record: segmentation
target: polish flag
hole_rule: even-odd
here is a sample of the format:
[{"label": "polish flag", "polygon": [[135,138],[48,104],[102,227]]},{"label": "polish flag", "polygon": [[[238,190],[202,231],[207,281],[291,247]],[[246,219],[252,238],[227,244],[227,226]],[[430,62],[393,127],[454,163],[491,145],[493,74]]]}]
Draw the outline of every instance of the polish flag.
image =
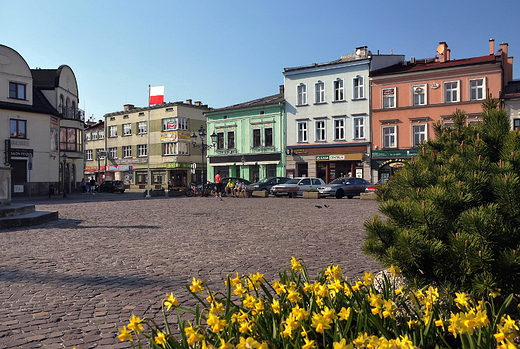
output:
[{"label": "polish flag", "polygon": [[150,87],[150,99],[149,104],[151,105],[160,104],[164,104],[164,86],[158,86],[154,87]]}]

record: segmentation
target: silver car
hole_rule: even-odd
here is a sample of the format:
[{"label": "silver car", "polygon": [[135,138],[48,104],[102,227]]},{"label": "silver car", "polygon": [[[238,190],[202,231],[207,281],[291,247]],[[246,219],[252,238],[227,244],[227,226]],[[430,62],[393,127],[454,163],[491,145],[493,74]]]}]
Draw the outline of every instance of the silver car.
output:
[{"label": "silver car", "polygon": [[310,189],[317,189],[326,183],[320,178],[300,177],[295,178],[291,179],[283,184],[274,185],[271,189],[271,193],[276,196],[284,195],[288,195],[288,197],[295,197],[299,195],[303,195],[303,192]]},{"label": "silver car", "polygon": [[327,197],[335,197],[340,200],[344,196],[350,199],[356,196],[360,196],[360,193],[365,192],[365,188],[371,185],[371,183],[361,178],[347,177],[340,177],[342,178],[337,178],[325,186],[318,188],[318,190],[322,196]]}]

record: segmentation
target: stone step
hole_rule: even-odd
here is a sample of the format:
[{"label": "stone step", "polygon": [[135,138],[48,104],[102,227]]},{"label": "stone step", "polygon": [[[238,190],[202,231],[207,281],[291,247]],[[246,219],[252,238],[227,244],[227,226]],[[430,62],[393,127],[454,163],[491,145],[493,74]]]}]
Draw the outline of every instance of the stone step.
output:
[{"label": "stone step", "polygon": [[28,213],[21,214],[14,216],[0,218],[0,229],[4,229],[18,227],[30,226],[40,224],[58,219],[58,211],[36,211]]},{"label": "stone step", "polygon": [[12,205],[0,206],[0,218],[9,217],[35,212],[35,205],[33,204],[10,204]]}]

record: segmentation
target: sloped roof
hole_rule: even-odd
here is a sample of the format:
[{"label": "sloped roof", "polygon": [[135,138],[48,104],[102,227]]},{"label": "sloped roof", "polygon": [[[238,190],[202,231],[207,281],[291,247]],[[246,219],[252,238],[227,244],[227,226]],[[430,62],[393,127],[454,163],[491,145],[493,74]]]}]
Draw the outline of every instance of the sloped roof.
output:
[{"label": "sloped roof", "polygon": [[59,76],[61,72],[61,67],[57,69],[31,69],[32,76],[33,78],[33,82],[34,86],[42,90],[53,89],[59,85]]},{"label": "sloped roof", "polygon": [[513,80],[508,83],[508,84],[504,89],[502,93],[502,97],[506,99],[515,98],[519,98],[520,96],[520,80]]},{"label": "sloped roof", "polygon": [[0,102],[0,109],[14,110],[19,111],[37,113],[57,116],[59,117],[60,115],[56,109],[50,104],[41,91],[37,88],[33,86],[33,104],[29,105],[17,103],[5,102]]},{"label": "sloped roof", "polygon": [[273,105],[278,104],[284,101],[284,94],[282,93],[269,96],[260,98],[253,100],[237,104],[221,108],[214,109],[209,112],[206,112],[205,114],[230,110],[246,108],[255,107],[259,107]]}]

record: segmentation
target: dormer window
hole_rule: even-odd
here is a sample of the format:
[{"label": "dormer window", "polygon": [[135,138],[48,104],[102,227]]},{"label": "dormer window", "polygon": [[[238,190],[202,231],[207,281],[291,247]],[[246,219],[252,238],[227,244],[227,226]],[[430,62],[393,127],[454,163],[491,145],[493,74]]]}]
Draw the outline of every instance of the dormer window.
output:
[{"label": "dormer window", "polygon": [[27,91],[26,84],[21,83],[9,82],[9,98],[14,99],[23,100],[27,100],[26,89]]}]

